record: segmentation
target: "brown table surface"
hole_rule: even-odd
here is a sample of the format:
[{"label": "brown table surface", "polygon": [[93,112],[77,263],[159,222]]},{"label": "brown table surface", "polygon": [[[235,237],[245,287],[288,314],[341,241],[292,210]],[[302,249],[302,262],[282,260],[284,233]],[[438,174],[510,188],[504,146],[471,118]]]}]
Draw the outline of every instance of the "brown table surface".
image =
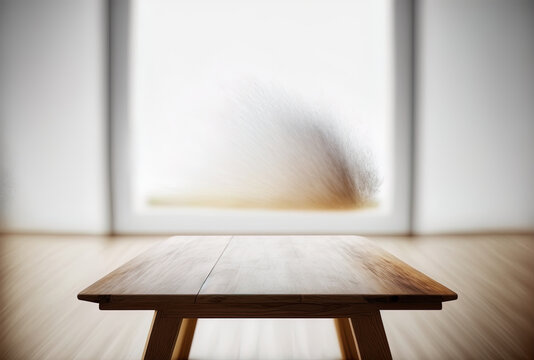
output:
[{"label": "brown table surface", "polygon": [[158,244],[104,277],[78,294],[79,299],[99,303],[100,309],[130,310],[155,310],[154,318],[143,356],[144,360],[160,360],[187,359],[194,335],[197,319],[222,317],[315,318],[323,317],[336,318],[336,327],[343,359],[392,359],[391,354],[379,310],[396,309],[441,309],[442,302],[456,299],[457,295],[449,289],[409,266],[363,237],[348,236],[188,236],[171,238]]},{"label": "brown table surface", "polygon": [[[78,295],[78,299],[99,303],[101,309],[130,309],[163,310],[180,309],[185,316],[189,312],[196,317],[247,317],[254,315],[269,317],[335,317],[350,310],[349,306],[369,304],[378,309],[440,309],[442,302],[457,299],[456,293],[411,267],[365,238],[354,236],[176,236],[163,241],[117,269],[84,290]],[[242,309],[245,304],[250,305],[251,310],[239,315],[238,308]],[[266,309],[270,307],[277,308],[275,312],[267,311],[263,314],[257,308]]]}]

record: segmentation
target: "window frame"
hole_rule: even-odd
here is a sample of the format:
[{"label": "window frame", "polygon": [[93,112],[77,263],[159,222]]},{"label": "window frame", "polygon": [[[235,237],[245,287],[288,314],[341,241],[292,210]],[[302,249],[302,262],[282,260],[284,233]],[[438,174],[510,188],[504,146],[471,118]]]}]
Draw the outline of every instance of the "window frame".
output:
[{"label": "window frame", "polygon": [[413,109],[413,0],[393,1],[393,92],[393,156],[392,161],[394,178],[392,206],[388,214],[380,215],[345,213],[339,212],[333,213],[291,212],[278,211],[267,212],[235,210],[215,210],[208,213],[195,209],[184,211],[166,211],[142,214],[136,213],[131,188],[131,171],[129,99],[130,32],[131,4],[129,0],[109,1],[109,69],[110,165],[112,201],[112,232],[116,234],[304,234],[408,234],[411,229],[412,172]]}]

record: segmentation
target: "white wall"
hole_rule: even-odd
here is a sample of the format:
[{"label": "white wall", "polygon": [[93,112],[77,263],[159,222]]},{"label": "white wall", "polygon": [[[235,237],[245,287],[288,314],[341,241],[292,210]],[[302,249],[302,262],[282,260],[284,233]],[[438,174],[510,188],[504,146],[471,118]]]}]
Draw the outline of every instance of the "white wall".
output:
[{"label": "white wall", "polygon": [[38,1],[2,0],[0,6],[0,197],[1,206],[0,230],[8,232],[72,232],[99,233],[108,231],[108,210],[106,170],[105,35],[105,2],[101,0],[42,0]]},{"label": "white wall", "polygon": [[534,2],[526,0],[446,0],[438,1],[422,0],[418,7],[418,49],[417,118],[415,231],[421,233],[441,232],[504,231],[534,231]]},{"label": "white wall", "polygon": [[[420,0],[418,4],[418,41],[417,128],[415,190],[415,230],[422,233],[476,231],[534,231],[534,86],[534,2],[526,0]],[[108,193],[106,176],[105,71],[105,0],[0,0],[0,231],[20,232],[104,232],[108,230]]]}]

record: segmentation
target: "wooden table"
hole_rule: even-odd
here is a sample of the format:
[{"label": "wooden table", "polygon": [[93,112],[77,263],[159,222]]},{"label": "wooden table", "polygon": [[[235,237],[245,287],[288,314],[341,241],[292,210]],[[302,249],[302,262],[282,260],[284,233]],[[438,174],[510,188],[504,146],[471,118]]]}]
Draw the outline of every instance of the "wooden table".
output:
[{"label": "wooden table", "polygon": [[158,244],[104,277],[78,294],[78,299],[98,303],[101,310],[156,310],[143,359],[187,359],[198,318],[335,318],[343,357],[351,359],[390,359],[391,355],[379,310],[441,310],[442,302],[457,299],[457,294],[401,261],[363,237],[349,236],[188,236],[171,238]]}]

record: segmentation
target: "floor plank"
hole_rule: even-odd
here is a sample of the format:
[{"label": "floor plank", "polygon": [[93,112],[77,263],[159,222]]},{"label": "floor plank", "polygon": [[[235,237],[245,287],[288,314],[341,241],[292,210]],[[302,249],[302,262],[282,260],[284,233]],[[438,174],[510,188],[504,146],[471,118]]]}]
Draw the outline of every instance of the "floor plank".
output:
[{"label": "floor plank", "polygon": [[[382,316],[393,359],[467,359],[474,358],[497,359],[534,359],[534,308],[531,304],[534,292],[534,236],[506,235],[478,235],[480,236],[392,237],[374,238],[384,249],[458,293],[459,300],[444,304],[442,311],[383,311]],[[0,238],[0,359],[140,359],[154,313],[146,311],[99,311],[97,305],[76,300],[76,294],[86,286],[159,241],[163,237],[114,237],[13,235]],[[218,320],[199,320],[190,355],[194,359],[337,359],[341,357],[334,322],[328,319],[308,320],[247,320],[222,319]]]}]

